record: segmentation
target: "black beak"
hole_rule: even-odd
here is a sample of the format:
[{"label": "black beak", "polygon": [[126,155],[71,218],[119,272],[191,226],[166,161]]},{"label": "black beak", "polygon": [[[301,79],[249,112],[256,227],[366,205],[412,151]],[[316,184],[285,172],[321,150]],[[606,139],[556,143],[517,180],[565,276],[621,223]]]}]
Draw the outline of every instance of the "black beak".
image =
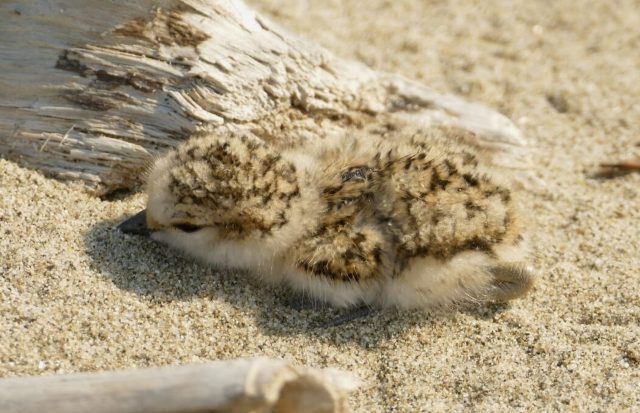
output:
[{"label": "black beak", "polygon": [[150,234],[146,221],[146,210],[142,210],[142,211],[121,223],[117,228],[123,233],[128,234],[147,236]]}]

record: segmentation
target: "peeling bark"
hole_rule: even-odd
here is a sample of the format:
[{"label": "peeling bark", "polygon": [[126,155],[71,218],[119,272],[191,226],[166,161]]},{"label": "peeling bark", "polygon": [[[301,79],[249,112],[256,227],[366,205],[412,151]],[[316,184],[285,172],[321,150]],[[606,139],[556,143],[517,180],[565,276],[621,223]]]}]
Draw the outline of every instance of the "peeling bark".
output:
[{"label": "peeling bark", "polygon": [[239,0],[143,0],[106,2],[95,0],[27,0],[20,3],[0,3],[0,36],[3,40],[0,53],[0,155],[62,178],[81,179],[99,194],[136,185],[148,160],[185,140],[195,131],[247,129],[275,144],[293,144],[375,124],[447,125],[467,130],[474,143],[488,149],[494,164],[526,172],[529,162],[526,143],[517,128],[505,117],[483,106],[441,93],[397,75],[374,71],[357,62],[341,59],[316,45],[300,39],[249,9]]}]

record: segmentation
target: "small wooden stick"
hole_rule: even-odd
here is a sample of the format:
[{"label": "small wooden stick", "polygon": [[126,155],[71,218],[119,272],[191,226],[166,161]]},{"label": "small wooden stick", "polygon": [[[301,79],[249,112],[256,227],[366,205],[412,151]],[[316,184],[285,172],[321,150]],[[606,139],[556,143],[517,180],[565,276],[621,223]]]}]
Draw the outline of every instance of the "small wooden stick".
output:
[{"label": "small wooden stick", "polygon": [[640,170],[640,159],[636,159],[638,160],[633,160],[623,161],[616,163],[600,163],[600,167],[613,168],[625,171],[635,171]]},{"label": "small wooden stick", "polygon": [[640,171],[640,159],[635,160],[631,160],[612,163],[601,163],[600,165],[601,169],[595,174],[596,177],[605,178],[612,178],[618,176],[625,175],[633,172]]},{"label": "small wooden stick", "polygon": [[251,412],[258,411],[340,413],[347,412],[346,394],[357,387],[357,379],[348,373],[330,369],[323,370],[292,366],[284,360],[252,359],[246,360],[242,359],[203,364],[121,371],[20,378],[0,379],[0,412],[7,413],[29,412],[70,413],[90,412],[95,413],[117,412],[124,413],[201,412],[205,411],[226,412]]}]

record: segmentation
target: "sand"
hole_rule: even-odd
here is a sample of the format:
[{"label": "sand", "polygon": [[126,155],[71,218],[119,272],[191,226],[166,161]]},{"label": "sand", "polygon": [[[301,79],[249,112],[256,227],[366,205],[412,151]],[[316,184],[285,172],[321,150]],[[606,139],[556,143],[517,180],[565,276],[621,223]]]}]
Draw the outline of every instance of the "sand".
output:
[{"label": "sand", "polygon": [[547,186],[520,194],[530,218],[535,254],[531,261],[541,275],[532,294],[507,306],[472,306],[450,313],[387,313],[336,328],[315,330],[312,325],[335,316],[333,310],[293,310],[286,305],[287,294],[276,288],[263,286],[245,273],[221,271],[198,264],[154,242],[114,232],[113,225],[145,204],[142,194],[119,200],[101,200],[86,194],[79,185],[59,182],[0,159],[0,377],[154,366],[260,355],[285,358],[313,366],[336,366],[356,372],[365,383],[350,399],[355,412],[370,412],[552,410],[575,411],[640,411],[640,173],[605,180],[592,177],[599,162],[640,157],[640,4],[632,0],[614,2],[495,0],[473,2],[397,0],[303,2],[294,0],[255,0],[250,3],[290,29],[316,41],[345,57],[358,59],[378,69],[399,72],[434,87],[495,107],[515,121],[532,144],[534,172]]}]

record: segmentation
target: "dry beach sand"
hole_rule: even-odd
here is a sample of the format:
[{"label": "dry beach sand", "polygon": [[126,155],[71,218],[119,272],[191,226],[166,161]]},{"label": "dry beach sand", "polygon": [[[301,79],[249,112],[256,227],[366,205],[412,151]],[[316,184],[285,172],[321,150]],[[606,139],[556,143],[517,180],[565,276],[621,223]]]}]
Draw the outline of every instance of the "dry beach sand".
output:
[{"label": "dry beach sand", "polygon": [[312,39],[346,57],[358,59],[374,67],[416,78],[439,90],[453,92],[494,107],[513,119],[531,142],[535,173],[547,186],[521,195],[530,216],[536,253],[533,262],[541,276],[532,294],[507,306],[471,306],[448,314],[390,313],[331,329],[317,330],[312,325],[335,316],[333,310],[293,310],[286,305],[287,293],[254,281],[244,273],[222,272],[198,264],[150,241],[114,232],[113,224],[144,206],[143,195],[104,201],[86,194],[77,184],[64,184],[0,159],[0,377],[152,366],[259,355],[288,358],[312,366],[336,366],[356,372],[365,382],[350,400],[356,412],[462,411],[551,410],[576,411],[640,411],[640,173],[602,180],[592,176],[599,162],[640,157],[640,3],[636,0],[610,2],[498,0],[481,1],[335,0],[316,2],[289,0],[254,0],[250,4],[291,30]]}]

